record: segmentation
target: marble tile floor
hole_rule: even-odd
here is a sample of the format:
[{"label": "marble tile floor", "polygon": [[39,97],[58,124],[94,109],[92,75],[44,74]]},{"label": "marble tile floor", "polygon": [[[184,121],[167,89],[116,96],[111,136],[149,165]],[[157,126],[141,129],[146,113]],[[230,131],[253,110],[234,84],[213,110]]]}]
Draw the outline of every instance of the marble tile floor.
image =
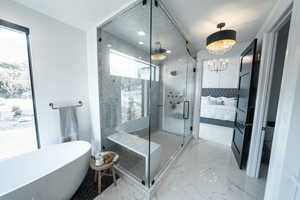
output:
[{"label": "marble tile floor", "polygon": [[[265,179],[255,179],[246,176],[245,171],[239,170],[229,147],[228,147],[202,140],[197,141],[193,140],[171,168],[168,174],[164,177],[155,194],[153,200],[237,200],[263,200],[265,183]],[[94,200],[142,200],[146,199],[145,195],[129,183],[124,180],[120,179],[117,186],[111,186]]]}]

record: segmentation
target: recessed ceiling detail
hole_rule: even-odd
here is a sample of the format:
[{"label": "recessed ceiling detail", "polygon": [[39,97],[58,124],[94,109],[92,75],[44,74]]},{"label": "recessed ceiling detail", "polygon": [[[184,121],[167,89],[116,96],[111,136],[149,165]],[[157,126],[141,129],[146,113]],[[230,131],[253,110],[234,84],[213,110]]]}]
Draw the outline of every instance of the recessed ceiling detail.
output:
[{"label": "recessed ceiling detail", "polygon": [[138,35],[141,36],[145,36],[147,34],[143,31],[138,31]]}]

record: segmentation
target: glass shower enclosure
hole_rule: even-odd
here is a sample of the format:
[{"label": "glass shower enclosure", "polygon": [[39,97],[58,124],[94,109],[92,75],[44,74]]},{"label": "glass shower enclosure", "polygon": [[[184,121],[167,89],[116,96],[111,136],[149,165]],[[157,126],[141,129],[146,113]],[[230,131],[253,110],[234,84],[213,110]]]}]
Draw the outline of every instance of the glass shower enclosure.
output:
[{"label": "glass shower enclosure", "polygon": [[97,28],[98,47],[99,86],[101,119],[101,135],[102,151],[113,151],[119,154],[120,158],[118,165],[119,170],[133,177],[142,184],[148,187],[154,184],[155,180],[165,169],[191,137],[193,90],[194,92],[194,72],[195,62],[188,53],[186,41],[175,25],[161,2],[152,0],[144,0],[133,5],[101,26]]}]

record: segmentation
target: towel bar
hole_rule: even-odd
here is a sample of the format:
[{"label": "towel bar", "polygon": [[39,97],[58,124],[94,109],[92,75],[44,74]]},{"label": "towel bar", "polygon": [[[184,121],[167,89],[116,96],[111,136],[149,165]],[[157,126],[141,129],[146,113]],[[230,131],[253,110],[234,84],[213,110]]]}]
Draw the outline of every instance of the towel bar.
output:
[{"label": "towel bar", "polygon": [[59,107],[55,107],[53,103],[49,103],[49,106],[53,109],[57,109],[71,107],[79,107],[83,106],[83,102],[82,101],[78,101],[78,104],[76,105],[65,106]]}]

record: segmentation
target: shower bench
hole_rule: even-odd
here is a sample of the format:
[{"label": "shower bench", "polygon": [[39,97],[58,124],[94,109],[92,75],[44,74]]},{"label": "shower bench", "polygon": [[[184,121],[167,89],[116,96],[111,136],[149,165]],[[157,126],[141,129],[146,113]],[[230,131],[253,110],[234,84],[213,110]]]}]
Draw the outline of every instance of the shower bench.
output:
[{"label": "shower bench", "polygon": [[[117,144],[141,156],[145,159],[145,176],[147,177],[149,172],[151,179],[153,179],[160,166],[161,152],[161,145],[153,142],[150,142],[150,153],[148,153],[149,151],[149,141],[140,137],[130,134],[123,132],[119,132],[121,133],[116,133],[108,137],[108,139]],[[150,161],[150,165],[149,167],[149,163]],[[149,158],[150,155],[150,160]]]}]

